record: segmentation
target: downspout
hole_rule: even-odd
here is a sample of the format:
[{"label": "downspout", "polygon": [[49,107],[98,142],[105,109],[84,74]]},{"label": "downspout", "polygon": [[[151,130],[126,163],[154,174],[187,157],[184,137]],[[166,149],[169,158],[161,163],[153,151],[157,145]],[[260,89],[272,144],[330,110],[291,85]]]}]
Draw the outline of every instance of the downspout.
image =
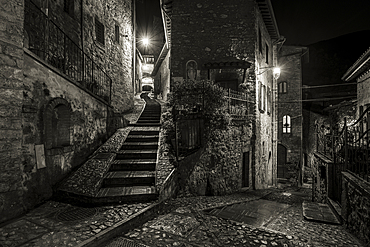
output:
[{"label": "downspout", "polygon": [[132,17],[133,29],[132,54],[132,80],[133,96],[135,96],[136,92],[135,88],[136,84],[136,5],[135,0],[132,0]]},{"label": "downspout", "polygon": [[[83,53],[84,51],[84,43],[83,32],[84,34],[83,29],[84,25],[82,24],[84,24],[83,19],[83,0],[81,0],[81,4],[80,13],[81,17],[80,21],[81,35],[81,49]],[[84,71],[84,67],[83,65],[83,69]]]}]

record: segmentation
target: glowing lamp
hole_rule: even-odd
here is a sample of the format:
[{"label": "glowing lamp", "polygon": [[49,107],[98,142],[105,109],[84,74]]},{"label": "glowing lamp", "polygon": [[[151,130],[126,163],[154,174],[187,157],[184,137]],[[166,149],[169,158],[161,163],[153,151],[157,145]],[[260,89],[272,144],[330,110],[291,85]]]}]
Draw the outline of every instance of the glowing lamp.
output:
[{"label": "glowing lamp", "polygon": [[276,80],[280,77],[281,71],[279,67],[275,67],[273,70],[273,76]]}]

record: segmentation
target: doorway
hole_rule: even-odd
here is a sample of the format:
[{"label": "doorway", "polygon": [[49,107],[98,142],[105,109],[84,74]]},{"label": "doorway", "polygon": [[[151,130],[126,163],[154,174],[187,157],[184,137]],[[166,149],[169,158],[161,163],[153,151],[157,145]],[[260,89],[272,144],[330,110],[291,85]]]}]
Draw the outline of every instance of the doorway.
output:
[{"label": "doorway", "polygon": [[250,160],[250,152],[248,151],[243,153],[243,157],[242,174],[242,187],[249,187],[249,178]]},{"label": "doorway", "polygon": [[279,178],[287,178],[288,173],[286,165],[287,159],[287,148],[284,146],[280,144],[278,144],[278,159],[277,176]]}]

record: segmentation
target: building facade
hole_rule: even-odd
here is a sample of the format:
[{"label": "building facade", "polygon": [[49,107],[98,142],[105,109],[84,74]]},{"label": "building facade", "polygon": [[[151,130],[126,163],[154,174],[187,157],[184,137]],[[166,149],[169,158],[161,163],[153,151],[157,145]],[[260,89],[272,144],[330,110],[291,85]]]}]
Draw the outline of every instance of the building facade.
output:
[{"label": "building facade", "polygon": [[[242,187],[264,188],[275,184],[277,175],[277,135],[272,134],[277,132],[276,117],[276,82],[273,76],[273,69],[277,64],[276,48],[281,39],[270,1],[258,0],[205,1],[197,1],[185,0],[181,1],[161,1],[166,39],[169,51],[165,58],[168,59],[170,72],[157,73],[156,79],[160,94],[169,91],[168,83],[172,84],[184,80],[211,80],[223,87],[230,90],[246,92],[248,96],[248,113],[249,123],[244,126],[247,131],[240,152],[240,170],[248,169],[248,184],[240,183]],[[244,160],[248,156],[247,167],[243,167]]]},{"label": "building facade", "polygon": [[278,157],[278,178],[286,179],[290,179],[294,182],[302,182],[302,176],[304,173],[304,157],[302,140],[303,140],[302,89],[302,64],[304,60],[304,56],[308,56],[308,50],[306,47],[294,46],[287,46],[283,45],[279,51],[278,56],[278,63],[282,72],[277,84],[278,100]]},{"label": "building facade", "polygon": [[0,214],[1,222],[10,219],[28,210],[52,196],[53,190],[61,180],[75,168],[84,162],[89,155],[113,133],[115,129],[123,124],[122,113],[133,107],[133,82],[134,40],[132,19],[133,1],[85,1],[77,0],[55,1],[27,0],[23,1],[11,0],[2,6],[1,11],[0,72],[2,83],[0,87],[1,99],[0,123],[1,135],[1,151]]}]

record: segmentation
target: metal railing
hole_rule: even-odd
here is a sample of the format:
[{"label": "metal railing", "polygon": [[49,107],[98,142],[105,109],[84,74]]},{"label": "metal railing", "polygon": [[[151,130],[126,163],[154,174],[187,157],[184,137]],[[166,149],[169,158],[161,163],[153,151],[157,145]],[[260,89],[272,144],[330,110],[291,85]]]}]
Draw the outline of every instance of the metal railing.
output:
[{"label": "metal railing", "polygon": [[340,133],[336,138],[335,143],[335,147],[334,151],[335,157],[335,163],[339,165],[344,165],[342,170],[346,170],[350,171],[366,181],[370,182],[370,147],[369,143],[370,133],[370,108],[368,108],[359,118],[354,124],[347,125],[345,120],[345,124],[342,131]]},{"label": "metal railing", "polygon": [[248,116],[248,103],[250,102],[248,99],[248,95],[245,93],[229,89],[228,88],[226,97],[228,102],[228,112],[234,120],[235,119],[242,119]]},{"label": "metal railing", "polygon": [[25,0],[25,16],[24,27],[27,33],[28,43],[24,45],[36,55],[49,64],[58,69],[80,85],[82,87],[106,101],[107,103],[111,103],[111,98],[112,80],[94,60],[83,52],[79,46],[69,37],[65,34],[61,28],[57,25],[31,0]]}]

